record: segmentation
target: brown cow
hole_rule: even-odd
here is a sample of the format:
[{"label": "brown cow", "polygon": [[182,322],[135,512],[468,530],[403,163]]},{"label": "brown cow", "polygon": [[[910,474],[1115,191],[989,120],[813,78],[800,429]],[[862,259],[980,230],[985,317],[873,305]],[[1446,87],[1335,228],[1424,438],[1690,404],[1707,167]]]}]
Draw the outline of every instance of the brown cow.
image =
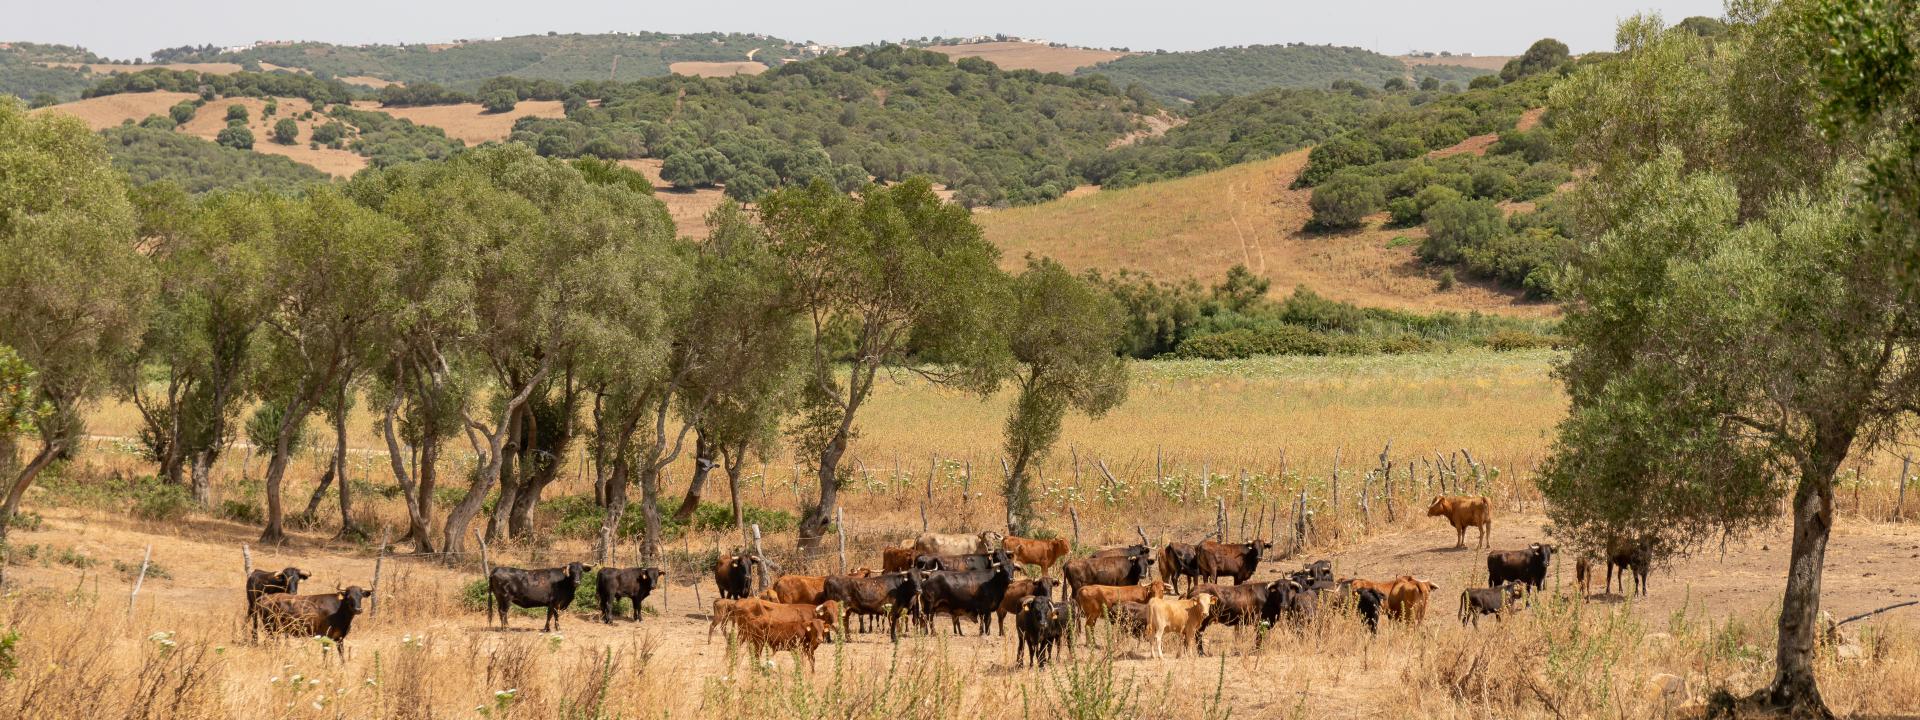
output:
[{"label": "brown cow", "polygon": [[1589,596],[1590,590],[1590,582],[1592,578],[1592,556],[1584,553],[1576,558],[1575,569],[1576,581],[1581,589],[1580,594],[1583,599]]},{"label": "brown cow", "polygon": [[753,577],[756,570],[755,565],[763,562],[759,556],[722,554],[717,558],[712,572],[722,598],[743,599],[752,595]]},{"label": "brown cow", "polygon": [[758,595],[759,599],[788,604],[818,604],[825,600],[824,593],[825,576],[783,575]]},{"label": "brown cow", "polygon": [[1023,565],[1039,565],[1042,569],[1040,574],[1043,578],[1049,573],[1052,566],[1070,553],[1071,548],[1065,539],[1040,540],[1007,535],[1002,541],[1002,545],[1015,561]]},{"label": "brown cow", "polygon": [[1143,585],[1110,586],[1106,585],[1084,585],[1074,592],[1073,600],[1083,619],[1087,633],[1087,641],[1090,645],[1093,640],[1093,631],[1098,621],[1104,616],[1106,608],[1119,602],[1133,602],[1144,603],[1167,594],[1165,581],[1153,581]]},{"label": "brown cow", "polygon": [[1153,598],[1147,602],[1148,630],[1154,641],[1154,658],[1164,658],[1163,641],[1168,634],[1176,634],[1180,639],[1179,654],[1184,656],[1188,648],[1194,645],[1198,633],[1211,614],[1215,599],[1214,595],[1202,594],[1192,598]]},{"label": "brown cow", "polygon": [[710,618],[710,624],[707,636],[707,643],[711,643],[714,630],[732,623],[734,614],[736,600],[720,598],[713,602]]},{"label": "brown cow", "polygon": [[1000,605],[995,612],[999,634],[1005,636],[1004,620],[1007,615],[1017,615],[1025,599],[1030,596],[1044,596],[1050,598],[1059,581],[1044,577],[1033,580],[1019,580],[1012,583],[1008,588]]},{"label": "brown cow", "polygon": [[1650,570],[1652,555],[1652,544],[1644,540],[1635,540],[1623,538],[1614,538],[1608,542],[1607,557],[1607,573],[1606,592],[1612,593],[1612,584],[1615,568],[1620,570],[1620,592],[1625,594],[1628,572],[1631,572],[1635,581],[1635,594],[1645,595],[1648,575]]},{"label": "brown cow", "polygon": [[1475,548],[1487,547],[1492,515],[1490,502],[1483,496],[1441,496],[1434,499],[1427,512],[1428,517],[1446,516],[1457,532],[1456,548],[1465,548],[1464,535],[1468,527],[1477,527],[1479,531],[1479,540]]},{"label": "brown cow", "polygon": [[734,621],[754,660],[758,664],[762,650],[799,650],[806,656],[810,672],[814,667],[814,653],[820,644],[830,639],[830,629],[835,617],[836,603],[829,602],[820,606],[776,603],[756,599],[736,600],[733,610]]},{"label": "brown cow", "polygon": [[1244,584],[1255,572],[1264,552],[1269,551],[1273,543],[1256,539],[1252,542],[1228,544],[1207,540],[1196,545],[1195,563],[1198,576],[1207,577],[1209,583],[1216,582],[1219,576],[1233,576],[1236,585]]},{"label": "brown cow", "polygon": [[1439,585],[1435,583],[1417,579],[1411,576],[1402,576],[1394,582],[1391,592],[1387,594],[1389,618],[1404,620],[1416,625],[1423,622],[1430,595]]},{"label": "brown cow", "polygon": [[903,572],[911,568],[915,559],[921,552],[912,547],[890,547],[882,549],[882,557],[883,563],[882,572],[886,573]]},{"label": "brown cow", "polygon": [[301,637],[323,636],[334,642],[341,661],[345,659],[345,638],[350,631],[353,618],[361,612],[363,599],[373,597],[373,593],[355,585],[339,591],[316,595],[296,595],[284,593],[263,594],[258,600],[256,606],[262,624],[270,632]]}]

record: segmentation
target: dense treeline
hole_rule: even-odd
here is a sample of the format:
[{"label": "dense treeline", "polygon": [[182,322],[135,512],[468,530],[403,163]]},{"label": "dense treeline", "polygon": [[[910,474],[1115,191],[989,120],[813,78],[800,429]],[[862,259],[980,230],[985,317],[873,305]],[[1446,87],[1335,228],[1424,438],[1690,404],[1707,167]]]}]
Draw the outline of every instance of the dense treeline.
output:
[{"label": "dense treeline", "polygon": [[0,96],[9,94],[29,101],[38,106],[77,99],[92,81],[84,70],[62,67],[41,66],[35,55],[19,50],[17,42],[15,50],[0,50]]},{"label": "dense treeline", "polygon": [[340,81],[287,72],[242,72],[222,74],[160,68],[154,68],[138,72],[114,74],[100,80],[85,91],[84,96],[89,98],[113,94],[164,91],[198,93],[209,99],[215,96],[228,97],[300,97],[316,104],[349,103],[354,99],[354,89]]},{"label": "dense treeline", "polygon": [[1467,68],[1428,66],[1409,68],[1399,60],[1360,48],[1325,45],[1290,44],[1225,47],[1193,52],[1160,52],[1129,56],[1077,70],[1077,75],[1105,75],[1121,88],[1138,84],[1161,98],[1194,101],[1211,96],[1244,95],[1274,88],[1325,88],[1338,79],[1378,88],[1390,80],[1412,78],[1414,83],[1431,76],[1441,82],[1460,82],[1460,77],[1488,73]]},{"label": "dense treeline", "polygon": [[1071,166],[1075,158],[1096,157],[1139,116],[1158,109],[1146,95],[1122,93],[1102,76],[1075,78],[1029,71],[1004,71],[973,57],[955,63],[939,53],[890,46],[788,64],[762,75],[711,79],[676,77],[591,87],[606,99],[598,106],[569,98],[566,121],[522,120],[513,137],[550,156],[652,157],[689,172],[686,177],[692,185],[747,183],[733,195],[748,200],[763,190],[821,177],[820,173],[783,171],[778,153],[801,157],[807,167],[824,166],[835,183],[865,176],[888,182],[923,173],[954,189],[968,206],[1037,202],[1057,197],[1085,181]]},{"label": "dense treeline", "polygon": [[[460,552],[483,511],[489,536],[527,536],[529,514],[571,446],[585,446],[596,477],[594,498],[609,532],[628,527],[628,487],[639,488],[640,536],[650,549],[662,539],[660,471],[685,450],[725,472],[736,489],[744,461],[784,429],[815,462],[821,477],[819,503],[801,522],[803,538],[816,542],[833,512],[841,458],[879,375],[911,365],[953,387],[983,394],[1011,381],[1022,397],[1008,431],[1008,454],[1019,468],[1048,452],[1065,411],[1100,413],[1124,397],[1126,369],[1116,351],[1121,312],[1111,297],[1048,261],[1009,276],[965,208],[941,200],[923,178],[847,194],[821,182],[767,194],[754,212],[725,204],[707,218],[711,237],[700,244],[681,237],[642,176],[608,161],[547,159],[511,142],[464,151],[446,160],[396,164],[294,195],[250,190],[192,195],[165,182],[128,190],[108,162],[103,141],[70,116],[30,116],[9,100],[0,104],[0,165],[21,170],[0,179],[0,342],[0,373],[16,393],[0,396],[0,444],[38,435],[36,457],[11,477],[0,533],[35,475],[82,434],[87,407],[108,394],[129,398],[142,412],[142,442],[162,482],[205,503],[210,466],[242,430],[267,453],[263,541],[282,542],[288,510],[281,491],[288,460],[314,418],[329,426],[334,461],[320,488],[335,487],[343,536],[358,536],[345,469],[346,411],[359,398],[373,404],[410,517],[409,539],[421,552]],[[439,533],[435,457],[459,442],[478,457]],[[697,508],[702,485],[696,481],[681,511]]]},{"label": "dense treeline", "polygon": [[419,44],[350,46],[310,42],[262,45],[231,54],[212,48],[177,48],[169,54],[172,62],[236,62],[257,67],[261,63],[306,69],[323,78],[369,76],[407,84],[435,83],[470,92],[480,83],[494,77],[509,76],[566,82],[609,79],[629,81],[666,75],[674,61],[744,61],[752,50],[754,59],[773,65],[802,51],[789,41],[757,35],[734,33],[677,34],[640,32],[632,33],[527,35],[446,45]]},{"label": "dense treeline", "polygon": [[[359,110],[346,105],[336,105],[327,111],[328,116],[354,130],[350,139],[344,140],[345,148],[368,158],[373,167],[385,167],[399,163],[448,158],[465,146],[461,141],[447,137],[441,128],[416,124],[409,120],[374,111]],[[328,127],[323,125],[316,129],[315,142],[320,142],[321,129]],[[333,136],[334,131],[328,131],[326,135]]]},{"label": "dense treeline", "polygon": [[127,174],[135,185],[166,182],[195,194],[222,189],[254,188],[289,193],[329,179],[325,173],[285,157],[234,149],[168,130],[129,125],[103,131],[114,166]]}]

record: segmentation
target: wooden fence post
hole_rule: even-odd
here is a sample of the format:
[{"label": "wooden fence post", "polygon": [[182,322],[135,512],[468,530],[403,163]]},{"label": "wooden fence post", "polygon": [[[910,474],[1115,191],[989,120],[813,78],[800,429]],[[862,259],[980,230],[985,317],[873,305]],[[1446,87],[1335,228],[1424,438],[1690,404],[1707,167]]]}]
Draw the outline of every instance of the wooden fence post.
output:
[{"label": "wooden fence post", "polygon": [[1902,466],[1898,480],[1898,498],[1896,506],[1895,518],[1896,522],[1903,522],[1904,497],[1908,480],[1908,473],[1912,457],[1910,453],[1902,457]]},{"label": "wooden fence post", "polygon": [[490,576],[490,564],[487,547],[484,537],[484,533],[476,528],[475,533],[480,549],[483,578]]},{"label": "wooden fence post", "polygon": [[1202,491],[1203,499],[1210,497],[1210,481],[1211,477],[1210,473],[1210,469],[1207,463],[1203,461],[1201,477],[1202,481]]},{"label": "wooden fence post", "polygon": [[390,537],[389,529],[383,525],[381,544],[379,548],[374,569],[369,604],[369,615],[370,619],[377,617],[381,597],[378,592],[382,571],[382,567]]},{"label": "wooden fence post", "polygon": [[1339,515],[1340,501],[1340,481],[1339,474],[1342,448],[1336,447],[1333,463],[1329,507],[1336,521]]},{"label": "wooden fence post", "polygon": [[252,565],[250,551],[247,544],[243,543],[242,547],[243,561],[243,571],[247,576],[251,576],[252,570]]},{"label": "wooden fence post", "polygon": [[846,552],[846,535],[843,508],[836,506],[836,529],[838,540],[839,574],[845,575],[847,571]]},{"label": "wooden fence post", "polygon": [[1165,479],[1162,448],[1156,444],[1156,481],[1160,481]]},{"label": "wooden fence post", "polygon": [[1225,533],[1227,525],[1225,503],[1224,497],[1215,498],[1217,502],[1216,517],[1216,534],[1219,538],[1219,542],[1227,542],[1227,537]]},{"label": "wooden fence post", "polygon": [[1072,464],[1072,473],[1074,481],[1074,485],[1076,492],[1080,489],[1081,483],[1080,463],[1077,454],[1077,449],[1070,443],[1070,452]]},{"label": "wooden fence post", "polygon": [[134,610],[135,604],[137,600],[137,595],[141,588],[144,578],[150,565],[152,546],[150,542],[146,547],[145,554],[138,575],[130,593],[128,613],[130,617]]}]

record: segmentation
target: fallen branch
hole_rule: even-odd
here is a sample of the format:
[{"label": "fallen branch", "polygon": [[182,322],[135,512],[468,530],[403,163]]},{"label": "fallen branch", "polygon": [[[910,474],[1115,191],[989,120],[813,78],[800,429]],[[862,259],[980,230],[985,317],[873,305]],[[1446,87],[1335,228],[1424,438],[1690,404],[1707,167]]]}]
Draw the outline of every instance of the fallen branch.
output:
[{"label": "fallen branch", "polygon": [[1835,623],[1834,628],[1899,608],[1913,605],[1920,604],[1920,600],[1912,600],[1884,607],[1844,619]]}]

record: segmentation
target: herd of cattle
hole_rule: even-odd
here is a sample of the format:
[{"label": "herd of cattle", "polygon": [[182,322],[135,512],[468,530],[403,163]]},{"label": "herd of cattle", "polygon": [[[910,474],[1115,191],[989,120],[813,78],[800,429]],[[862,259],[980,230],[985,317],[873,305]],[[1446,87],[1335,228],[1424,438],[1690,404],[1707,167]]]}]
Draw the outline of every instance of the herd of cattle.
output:
[{"label": "herd of cattle", "polygon": [[[812,663],[814,651],[837,631],[868,630],[870,621],[885,621],[890,638],[898,639],[904,623],[910,631],[933,632],[937,615],[948,615],[954,634],[965,635],[963,621],[977,622],[980,634],[1005,633],[1007,616],[1015,618],[1018,664],[1045,665],[1063,641],[1069,649],[1076,632],[1090,645],[1103,619],[1118,632],[1151,641],[1153,657],[1164,657],[1166,641],[1174,641],[1176,653],[1204,652],[1204,631],[1213,624],[1262,630],[1285,623],[1296,628],[1327,609],[1349,614],[1375,630],[1381,617],[1418,625],[1438,584],[1406,574],[1384,581],[1335,577],[1331,561],[1319,560],[1268,582],[1249,582],[1272,544],[1266,541],[1175,543],[1156,549],[1143,544],[1103,549],[1073,560],[1065,540],[1012,537],[988,530],[977,535],[926,533],[883,551],[880,571],[862,568],[840,576],[781,575],[754,594],[755,577],[766,573],[760,557],[728,553],[717,558],[712,575],[721,596],[713,602],[707,638],[722,627],[734,630],[756,660],[767,650],[798,650]],[[367,592],[355,587],[320,595],[294,595],[307,573],[291,567],[278,573],[252,572],[246,586],[249,622],[283,634],[328,637],[341,647]],[[506,626],[510,606],[547,609],[542,631],[558,628],[561,611],[571,606],[592,565],[577,562],[550,569],[493,568],[488,575],[488,616]],[[1555,547],[1536,542],[1521,550],[1488,552],[1488,587],[1462,590],[1458,616],[1463,624],[1520,607],[1528,592],[1543,590]],[[602,622],[612,623],[619,599],[631,601],[634,621],[641,620],[641,604],[666,577],[658,568],[602,568],[594,579]],[[1584,597],[1590,586],[1592,562],[1606,560],[1608,593],[1618,567],[1622,592],[1630,571],[1643,595],[1652,552],[1643,542],[1619,540],[1605,549],[1604,558],[1583,556],[1576,561],[1576,580]],[[1428,516],[1446,516],[1456,529],[1457,547],[1464,548],[1465,528],[1478,526],[1483,546],[1492,521],[1488,503],[1483,497],[1442,497],[1429,506]],[[1036,577],[1016,579],[1015,572],[1031,565],[1040,569]],[[1051,577],[1053,566],[1064,561],[1060,580]]]}]

